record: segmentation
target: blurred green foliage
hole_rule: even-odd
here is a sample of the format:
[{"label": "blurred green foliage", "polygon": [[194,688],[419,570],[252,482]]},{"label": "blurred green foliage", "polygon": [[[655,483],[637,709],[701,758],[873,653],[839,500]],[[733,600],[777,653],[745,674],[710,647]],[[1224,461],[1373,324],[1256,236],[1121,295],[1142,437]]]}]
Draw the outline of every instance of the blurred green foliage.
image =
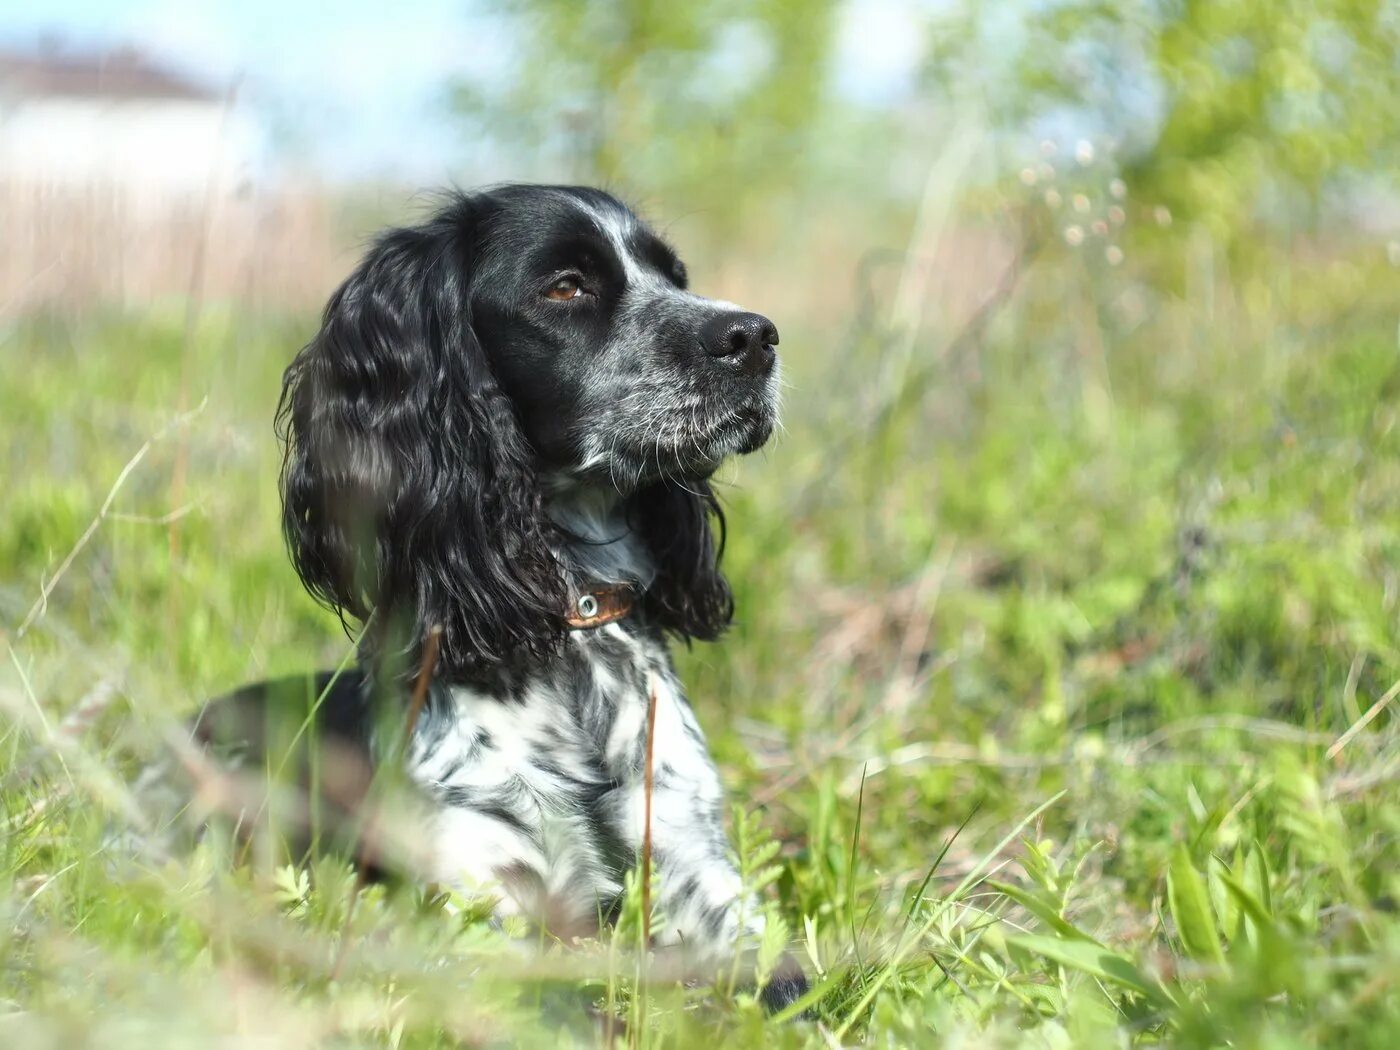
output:
[{"label": "blurred green foliage", "polygon": [[[1025,6],[1010,33],[1003,5],[960,5],[940,22],[929,66],[930,80],[947,88],[957,82],[979,84],[995,126],[1015,130],[1078,127],[1086,137],[1119,142],[1120,170],[1138,198],[1163,206],[1188,225],[1203,227],[1226,248],[1271,233],[1327,233],[1326,222],[1341,222],[1355,190],[1376,182],[1394,194],[1400,149],[1394,131],[1400,119],[1400,8],[1390,0],[1126,0],[1059,0]],[[976,78],[977,64],[991,56],[1001,77]]]},{"label": "blurred green foliage", "polygon": [[831,94],[827,78],[836,6],[835,0],[780,0],[671,3],[664,0],[529,0],[506,8],[521,54],[504,83],[458,85],[454,104],[464,116],[507,144],[513,156],[529,150],[579,181],[650,195],[706,211],[713,223],[736,229],[749,209],[778,194],[789,193],[802,178],[802,162]]}]

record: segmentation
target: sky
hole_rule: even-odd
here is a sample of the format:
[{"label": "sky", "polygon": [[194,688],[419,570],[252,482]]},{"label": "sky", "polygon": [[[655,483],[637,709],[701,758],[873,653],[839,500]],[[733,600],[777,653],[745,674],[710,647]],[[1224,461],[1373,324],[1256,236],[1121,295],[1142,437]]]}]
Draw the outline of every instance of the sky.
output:
[{"label": "sky", "polygon": [[[465,75],[486,83],[509,68],[509,44],[500,24],[480,0],[346,0],[335,3],[255,0],[0,0],[0,47],[32,47],[45,37],[73,49],[133,45],[192,73],[218,89],[238,81],[240,94],[256,107],[274,154],[297,160],[329,178],[356,179],[375,176],[438,181],[461,168],[471,147],[444,102],[445,85]],[[839,22],[835,76],[838,90],[855,101],[876,104],[891,102],[907,90],[921,55],[921,12],[929,0],[847,0]]]}]

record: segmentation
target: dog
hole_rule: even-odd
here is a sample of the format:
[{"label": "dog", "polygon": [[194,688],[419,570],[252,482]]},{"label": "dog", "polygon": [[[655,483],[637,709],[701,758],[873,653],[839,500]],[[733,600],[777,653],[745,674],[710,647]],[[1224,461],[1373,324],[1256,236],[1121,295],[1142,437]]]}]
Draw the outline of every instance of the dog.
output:
[{"label": "dog", "polygon": [[[319,330],[286,370],[277,420],[286,451],[281,476],[284,533],[296,571],[311,594],[361,630],[358,669],[314,679],[316,736],[352,771],[337,800],[348,815],[390,753],[425,810],[426,879],[499,898],[500,913],[522,915],[564,938],[594,931],[616,914],[625,876],[647,846],[657,874],[653,944],[678,950],[696,967],[718,967],[761,929],[762,918],[728,856],[721,782],[669,654],[670,641],[716,640],[732,619],[735,603],[720,566],[726,526],[710,480],[722,461],[763,447],[778,421],[778,331],[768,317],[692,292],[679,255],[625,205],[602,190],[572,186],[508,185],[445,197],[427,222],[382,233],[326,306]],[[268,684],[244,689],[205,711],[196,729],[205,745],[253,737],[279,690]],[[800,968],[787,960],[760,993],[770,1010],[792,1004],[808,990]],[[397,753],[384,707],[402,711],[415,692],[421,704]]]}]

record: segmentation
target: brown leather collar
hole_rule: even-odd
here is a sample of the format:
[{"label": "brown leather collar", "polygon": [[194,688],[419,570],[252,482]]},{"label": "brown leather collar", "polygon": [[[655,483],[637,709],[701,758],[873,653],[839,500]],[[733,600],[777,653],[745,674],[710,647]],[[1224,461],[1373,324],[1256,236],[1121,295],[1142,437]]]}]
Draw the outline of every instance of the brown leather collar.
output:
[{"label": "brown leather collar", "polygon": [[618,621],[630,615],[634,608],[637,596],[635,588],[627,584],[590,585],[574,599],[573,605],[565,611],[565,621],[569,628],[575,630],[590,629]]}]

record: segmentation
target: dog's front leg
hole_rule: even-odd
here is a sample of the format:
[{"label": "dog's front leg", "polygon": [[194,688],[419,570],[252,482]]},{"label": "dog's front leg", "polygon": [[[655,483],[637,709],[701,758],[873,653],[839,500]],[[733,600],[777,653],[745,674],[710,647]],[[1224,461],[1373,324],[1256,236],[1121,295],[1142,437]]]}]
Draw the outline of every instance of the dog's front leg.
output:
[{"label": "dog's front leg", "polygon": [[[690,967],[713,972],[764,931],[764,917],[755,899],[747,893],[731,859],[723,824],[723,793],[706,742],[690,705],[670,675],[653,675],[650,685],[654,714],[650,815],[652,860],[658,880],[655,908],[660,917],[654,943],[679,949]],[[640,746],[631,749],[617,811],[620,836],[639,855],[647,835],[646,719],[642,719]],[[799,967],[786,959],[761,993],[770,1010],[780,1009],[803,995],[808,987]]]}]

